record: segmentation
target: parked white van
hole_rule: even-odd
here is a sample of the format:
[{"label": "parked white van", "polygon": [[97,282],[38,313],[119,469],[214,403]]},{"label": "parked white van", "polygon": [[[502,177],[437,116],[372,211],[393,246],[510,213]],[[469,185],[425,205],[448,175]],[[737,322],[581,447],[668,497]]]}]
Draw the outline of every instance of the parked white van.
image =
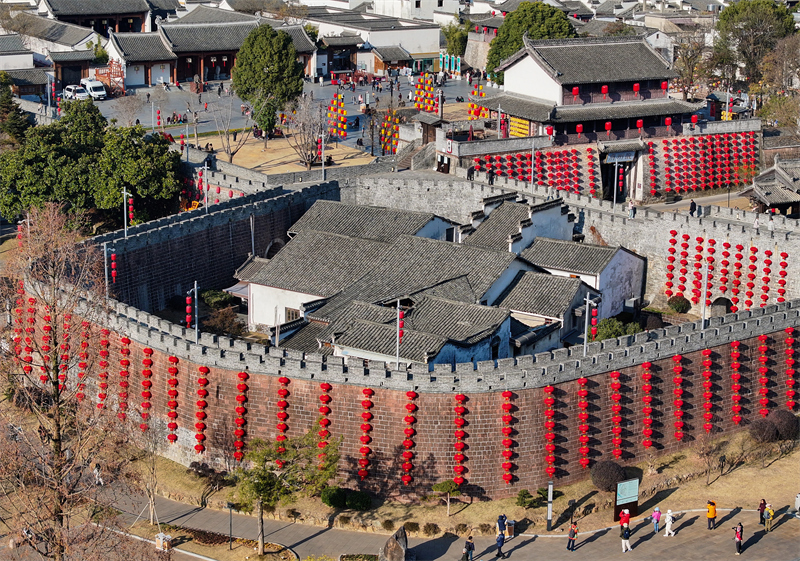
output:
[{"label": "parked white van", "polygon": [[95,100],[104,100],[107,96],[105,87],[103,83],[99,81],[90,79],[89,78],[85,78],[80,80],[80,85],[84,87],[90,96]]}]

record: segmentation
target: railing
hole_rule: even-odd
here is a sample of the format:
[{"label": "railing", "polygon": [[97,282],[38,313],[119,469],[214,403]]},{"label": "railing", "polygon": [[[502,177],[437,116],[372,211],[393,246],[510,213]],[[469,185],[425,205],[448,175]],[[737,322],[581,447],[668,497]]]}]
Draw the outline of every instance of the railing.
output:
[{"label": "railing", "polygon": [[641,132],[637,129],[613,130],[608,133],[604,131],[583,133],[581,135],[575,134],[558,134],[554,136],[553,143],[557,145],[578,144],[593,143],[597,141],[614,141],[614,140],[659,138],[679,135],[682,131],[681,125],[677,124],[669,127],[664,126],[652,127],[644,127]]},{"label": "railing", "polygon": [[626,102],[659,99],[663,99],[667,97],[667,92],[661,89],[652,88],[654,89],[643,89],[638,93],[631,91],[612,91],[604,96],[601,92],[589,92],[581,93],[577,98],[571,94],[571,90],[565,89],[562,96],[563,105],[578,106],[594,103],[603,103]]}]

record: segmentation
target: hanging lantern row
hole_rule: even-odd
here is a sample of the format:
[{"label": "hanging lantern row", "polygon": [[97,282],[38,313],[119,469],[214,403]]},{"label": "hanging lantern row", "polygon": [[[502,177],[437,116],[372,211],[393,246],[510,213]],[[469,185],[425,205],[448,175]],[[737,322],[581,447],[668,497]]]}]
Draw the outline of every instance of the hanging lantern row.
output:
[{"label": "hanging lantern row", "polygon": [[721,266],[720,271],[720,283],[718,288],[723,295],[725,295],[728,289],[728,285],[730,270],[729,268],[730,264],[729,258],[731,257],[730,249],[732,245],[727,241],[723,243],[722,259],[720,263]]},{"label": "hanging lantern row", "polygon": [[196,432],[195,437],[196,443],[194,447],[195,451],[200,454],[206,450],[204,442],[207,439],[204,433],[207,427],[205,421],[207,415],[204,411],[208,405],[206,398],[209,394],[205,387],[209,384],[208,375],[210,371],[208,367],[204,366],[198,367],[199,375],[197,382],[199,387],[197,391],[198,399],[196,403],[197,410],[195,414],[197,421],[195,425]]},{"label": "hanging lantern row", "polygon": [[369,474],[370,459],[368,458],[372,451],[369,445],[372,439],[370,434],[374,428],[370,423],[374,415],[369,410],[375,405],[372,399],[375,392],[370,388],[364,388],[362,391],[364,398],[361,403],[364,410],[361,415],[363,421],[361,425],[362,436],[360,437],[361,445],[360,451],[361,457],[358,462],[359,466],[358,474],[362,482]]},{"label": "hanging lantern row", "polygon": [[[24,307],[25,303],[24,299],[25,291],[23,282],[19,280],[19,284],[16,290],[17,295],[16,302],[16,306],[14,310],[14,353],[14,361],[18,366],[21,361],[22,347],[25,320],[24,317]],[[31,369],[29,364],[25,364],[23,368]],[[25,373],[29,374],[30,370]]]},{"label": "hanging lantern row", "polygon": [[85,398],[85,379],[87,375],[88,361],[89,353],[88,353],[90,333],[89,331],[90,325],[88,321],[82,321],[81,325],[82,329],[80,333],[81,342],[79,343],[80,349],[78,356],[79,360],[78,365],[79,368],[76,398],[81,403]]},{"label": "hanging lantern row", "polygon": [[644,426],[643,431],[644,438],[642,444],[645,449],[649,449],[653,444],[651,438],[653,431],[651,427],[653,423],[652,414],[652,394],[651,396],[652,387],[651,383],[652,375],[650,369],[652,365],[649,361],[642,364],[643,371],[642,376],[643,383],[642,387],[643,395],[642,399],[643,403],[643,413],[644,417],[643,422]]},{"label": "hanging lantern row", "polygon": [[116,414],[120,420],[124,421],[127,417],[129,380],[130,373],[128,369],[131,363],[129,359],[131,352],[130,348],[131,340],[127,337],[123,337],[119,340],[121,344],[120,353],[122,357],[119,361],[121,369],[119,373],[120,377],[119,386],[120,386],[118,407],[120,411]]},{"label": "hanging lantern row", "polygon": [[331,410],[328,404],[333,400],[329,394],[332,389],[331,384],[324,382],[319,385],[322,392],[319,399],[322,404],[319,409],[322,418],[318,421],[321,429],[318,433],[320,439],[317,445],[320,450],[318,454],[319,464],[319,469],[324,469],[324,465],[327,454],[325,450],[329,444],[328,439],[330,435],[328,428],[331,422],[328,418]]},{"label": "hanging lantern row", "polygon": [[142,350],[146,357],[142,361],[142,383],[141,381],[142,391],[141,393],[142,401],[140,405],[141,410],[140,414],[142,421],[139,428],[143,431],[147,431],[149,427],[148,422],[150,415],[152,392],[151,394],[152,382],[150,379],[153,374],[152,369],[153,363],[152,356],[154,352],[151,348],[147,347]]},{"label": "hanging lantern row", "polygon": [[406,395],[408,402],[405,407],[407,412],[404,418],[406,429],[404,429],[405,438],[403,442],[404,451],[402,453],[403,460],[402,465],[403,472],[401,479],[404,485],[408,485],[414,479],[410,473],[413,470],[414,466],[411,460],[414,458],[414,454],[411,450],[415,444],[413,438],[416,432],[413,426],[416,422],[415,412],[418,407],[412,402],[418,398],[418,394],[414,391],[407,391]]},{"label": "hanging lantern row", "polygon": [[344,95],[336,93],[328,106],[327,113],[330,137],[345,139],[347,138],[347,112],[344,108],[345,104]]},{"label": "hanging lantern row", "polygon": [[379,135],[379,139],[382,149],[385,153],[392,154],[396,154],[399,138],[399,118],[395,109],[386,113],[380,127]]},{"label": "hanging lantern row", "polygon": [[587,147],[586,152],[589,193],[594,197],[597,198],[597,192],[598,180],[596,174],[596,165],[597,167],[596,155],[591,147]]},{"label": "hanging lantern row", "polygon": [[465,446],[464,439],[466,435],[464,428],[466,421],[464,417],[467,411],[464,405],[467,399],[464,394],[457,394],[455,397],[456,405],[454,409],[456,416],[454,420],[456,441],[454,445],[455,452],[454,457],[455,464],[454,469],[455,475],[453,480],[459,486],[465,482],[463,475],[466,467],[462,464],[467,460],[464,454]]},{"label": "hanging lantern row", "polygon": [[179,359],[174,356],[169,356],[168,359],[169,364],[168,371],[169,376],[167,380],[168,388],[167,392],[168,398],[167,404],[168,410],[167,415],[169,419],[167,426],[169,433],[166,437],[170,443],[175,443],[178,438],[175,432],[178,427],[177,421],[178,415],[177,409],[178,405],[177,399],[179,395],[177,388],[179,383],[177,376]]},{"label": "hanging lantern row", "polygon": [[[246,382],[249,378],[249,373],[242,371],[237,374],[239,382],[236,387],[238,392],[235,398],[236,402],[235,412],[237,416],[234,420],[236,427],[234,430],[234,457],[237,462],[241,462],[244,457],[243,449],[244,445],[243,439],[246,433],[244,427],[246,424],[246,420],[245,416],[247,412],[246,406],[248,386]],[[278,428],[280,433],[281,427],[279,423]],[[285,424],[283,429],[285,432]]]},{"label": "hanging lantern row", "polygon": [[785,353],[787,358],[785,359],[786,369],[786,383],[787,389],[785,393],[787,399],[786,406],[792,411],[796,404],[795,398],[796,392],[794,389],[795,381],[794,377],[795,373],[794,365],[795,361],[794,357],[795,351],[793,347],[795,342],[794,333],[794,328],[789,327],[784,330],[787,335],[785,339],[786,346]]},{"label": "hanging lantern row", "polygon": [[703,427],[706,433],[711,433],[714,427],[712,422],[714,417],[713,408],[713,384],[712,380],[713,374],[712,370],[713,362],[711,359],[712,352],[709,348],[702,351],[703,360],[702,363],[704,369],[702,373],[704,380],[702,384],[704,390],[703,394],[704,402],[703,407],[705,411],[703,414],[704,422]]},{"label": "hanging lantern row", "polygon": [[756,276],[757,266],[756,264],[757,260],[757,248],[751,245],[749,259],[750,263],[747,267],[750,272],[746,274],[749,281],[745,283],[746,289],[745,294],[746,298],[745,303],[746,308],[749,309],[753,306],[753,301],[755,284],[754,281]]},{"label": "hanging lantern row", "polygon": [[759,412],[762,417],[766,417],[769,413],[768,405],[770,401],[768,397],[769,392],[768,385],[769,381],[768,374],[770,369],[767,365],[769,361],[767,354],[769,350],[767,343],[769,338],[765,335],[758,336],[759,342],[758,350],[760,355],[758,359],[761,366],[757,369],[760,375],[759,380],[760,387],[759,392],[760,397],[759,402],[761,406]]},{"label": "hanging lantern row", "polygon": [[677,440],[681,441],[684,437],[683,429],[684,425],[682,418],[684,414],[682,408],[684,404],[682,397],[684,391],[682,387],[683,380],[682,375],[683,368],[681,365],[682,355],[674,355],[672,359],[674,363],[673,372],[674,373],[673,382],[675,386],[673,393],[675,397],[674,402],[674,415],[676,418],[674,425],[676,429],[674,435]]},{"label": "hanging lantern row", "polygon": [[[276,426],[278,433],[276,437],[277,446],[276,451],[278,455],[283,455],[286,451],[284,443],[287,439],[286,432],[288,428],[287,422],[289,415],[286,410],[289,406],[287,399],[290,394],[287,386],[291,381],[285,377],[279,377],[278,381],[280,386],[277,392],[279,400],[275,403],[279,411],[275,414],[279,422]],[[284,461],[279,458],[276,461],[276,466],[280,469],[284,467]],[[238,428],[236,429],[241,432],[241,436],[244,436],[244,429]]]},{"label": "hanging lantern row", "polygon": [[734,263],[734,270],[733,272],[734,278],[731,282],[732,286],[731,291],[732,295],[731,299],[732,305],[731,309],[734,313],[739,309],[738,305],[740,301],[739,295],[741,290],[739,287],[741,286],[741,280],[743,264],[743,254],[744,246],[738,243],[735,247],[737,253],[734,256],[736,260]]},{"label": "hanging lantern row", "polygon": [[578,392],[578,407],[580,411],[578,413],[578,419],[580,423],[578,428],[579,432],[579,440],[580,444],[579,451],[581,457],[579,460],[580,465],[585,469],[589,467],[590,463],[589,454],[590,450],[588,446],[590,438],[588,434],[589,427],[587,423],[589,415],[587,410],[588,408],[588,400],[587,402],[588,392],[587,387],[588,379],[584,377],[580,377],[577,381],[579,387]]},{"label": "hanging lantern row", "polygon": [[738,341],[731,342],[731,368],[733,371],[731,375],[732,384],[731,387],[733,404],[731,408],[733,413],[732,420],[734,424],[739,425],[742,420],[740,403],[742,396],[740,395],[741,387],[740,381],[741,375],[739,371],[741,364],[739,361],[740,356],[739,348],[741,343]]},{"label": "hanging lantern row", "polygon": [[788,273],[786,269],[788,265],[786,260],[788,257],[788,253],[784,252],[780,252],[781,261],[779,264],[780,268],[779,273],[779,278],[777,282],[779,286],[777,290],[778,296],[776,300],[779,303],[785,302],[785,295],[786,291],[785,287],[786,283],[786,277]]},{"label": "hanging lantern row", "polygon": [[107,382],[109,375],[107,370],[110,365],[108,359],[110,354],[108,349],[110,344],[108,337],[111,332],[107,329],[101,329],[101,334],[102,338],[100,341],[101,350],[98,352],[101,359],[98,363],[101,370],[98,375],[100,379],[99,386],[97,409],[105,409],[105,401],[108,397],[107,393],[108,389],[108,382]]},{"label": "hanging lantern row", "polygon": [[[678,241],[676,237],[678,233],[676,230],[670,230],[670,234],[668,252],[666,270],[667,268],[665,287],[665,295],[669,298],[675,294],[672,289],[675,286],[672,279],[676,278],[674,274],[677,249],[677,245]],[[681,296],[685,287],[683,284],[684,288],[678,292]],[[685,277],[685,272],[680,276]],[[685,271],[685,268],[681,270]]]},{"label": "hanging lantern row", "polygon": [[63,318],[62,331],[63,335],[60,347],[61,352],[58,367],[58,387],[60,392],[66,391],[67,373],[69,368],[70,356],[70,347],[69,340],[71,336],[71,326],[70,322],[72,318],[71,314],[65,314]]},{"label": "hanging lantern row", "polygon": [[40,367],[40,380],[44,385],[51,381],[49,369],[51,358],[48,353],[49,353],[53,350],[50,344],[52,331],[51,318],[46,305],[45,309],[45,313],[42,317],[43,324],[42,327],[43,334],[41,338],[40,352],[43,353],[41,357],[42,363]]},{"label": "hanging lantern row", "polygon": [[650,179],[650,192],[651,196],[656,196],[658,193],[657,186],[658,188],[658,182],[656,162],[656,154],[654,142],[648,142],[648,168]]},{"label": "hanging lantern row", "polygon": [[501,464],[503,471],[502,479],[506,484],[510,484],[513,480],[513,475],[510,471],[515,467],[511,461],[514,454],[513,449],[515,442],[511,437],[514,431],[511,425],[515,419],[511,413],[513,409],[513,405],[510,401],[513,395],[512,391],[507,390],[502,393],[503,402],[501,406],[502,413],[501,418],[503,425],[501,430],[503,437],[501,442],[504,449],[502,453],[503,460]]},{"label": "hanging lantern row", "polygon": [[771,258],[774,253],[770,250],[765,250],[764,253],[765,257],[762,262],[763,267],[762,272],[763,275],[761,279],[762,283],[761,289],[762,293],[760,296],[761,301],[760,307],[764,307],[768,304],[770,287],[769,286],[771,279],[771,274],[772,270],[771,267],[773,263]]},{"label": "hanging lantern row", "polygon": [[427,112],[438,112],[439,104],[439,100],[434,91],[434,81],[431,74],[427,73],[419,77],[415,86],[414,107],[419,110]]},{"label": "hanging lantern row", "polygon": [[555,389],[553,386],[549,385],[544,388],[545,398],[544,397],[545,410],[545,426],[546,432],[545,436],[546,440],[545,449],[547,453],[545,457],[546,466],[545,471],[548,476],[551,480],[556,472],[555,463],[555,454],[556,446],[554,443],[554,434],[552,431],[555,426],[554,415],[554,411],[553,407],[555,403],[555,399],[553,396]]},{"label": "hanging lantern row", "polygon": [[474,85],[469,97],[470,101],[468,105],[468,120],[470,121],[482,119],[487,119],[489,116],[489,110],[472,101],[484,97],[486,95],[483,89],[483,85]]},{"label": "hanging lantern row", "polygon": [[617,371],[610,372],[611,384],[611,405],[612,415],[611,419],[612,423],[612,443],[614,447],[612,451],[613,456],[618,460],[622,455],[622,451],[620,447],[622,442],[621,434],[622,432],[621,423],[622,419],[621,414],[621,393],[620,395],[621,384],[620,380],[621,373]]}]

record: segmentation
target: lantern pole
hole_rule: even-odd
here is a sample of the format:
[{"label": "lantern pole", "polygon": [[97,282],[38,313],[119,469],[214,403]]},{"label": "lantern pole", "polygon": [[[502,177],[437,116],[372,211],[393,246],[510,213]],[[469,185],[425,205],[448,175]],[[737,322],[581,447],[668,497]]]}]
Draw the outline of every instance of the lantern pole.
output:
[{"label": "lantern pole", "polygon": [[122,192],[123,196],[123,216],[124,236],[127,240],[128,221],[127,210],[126,206],[127,204],[128,194],[125,186],[123,188]]},{"label": "lantern pole", "polygon": [[190,137],[189,136],[188,119],[188,115],[187,114],[187,119],[185,125],[186,132],[185,135],[187,140],[186,153],[186,159],[187,165],[189,162],[189,145],[188,147],[189,142],[188,142]]},{"label": "lantern pole", "polygon": [[585,358],[587,354],[588,340],[589,319],[590,311],[590,303],[589,294],[587,291],[585,298],[586,305],[585,316],[584,342],[583,349],[583,355]]},{"label": "lantern pole", "polygon": [[553,481],[549,479],[548,484],[548,493],[547,516],[547,530],[550,531],[552,530],[552,516],[553,510],[552,506],[553,496]]},{"label": "lantern pole", "polygon": [[208,190],[209,186],[208,179],[208,160],[206,159],[203,166],[203,169],[205,172],[206,183],[204,191],[204,203],[205,213],[208,214]]},{"label": "lantern pole", "polygon": [[322,181],[326,181],[325,160],[325,142],[324,133],[320,133],[319,138],[320,138],[321,150],[322,174]]},{"label": "lantern pole", "polygon": [[615,168],[613,184],[613,197],[612,212],[615,211],[617,197],[618,179],[618,174],[619,162],[615,162]]},{"label": "lantern pole", "polygon": [[155,104],[151,102],[151,133],[154,134],[155,132]]},{"label": "lantern pole", "polygon": [[706,329],[706,318],[707,308],[706,304],[708,287],[708,276],[709,272],[708,267],[708,261],[704,259],[703,274],[703,286],[701,295],[702,301],[701,316],[702,324],[702,329]]},{"label": "lantern pole", "polygon": [[195,344],[199,344],[199,305],[198,301],[199,297],[199,288],[196,279],[193,284],[193,288],[187,291],[187,295],[193,294],[194,298],[195,318],[194,325],[195,323]]},{"label": "lantern pole", "polygon": [[108,247],[108,242],[103,242],[104,273],[105,285],[105,297],[109,299],[109,284],[108,261],[108,257],[109,251],[114,252],[116,248]]},{"label": "lantern pole", "polygon": [[400,337],[399,333],[400,329],[400,300],[398,297],[397,302],[397,307],[396,330],[396,370],[400,371],[399,370],[399,351]]}]

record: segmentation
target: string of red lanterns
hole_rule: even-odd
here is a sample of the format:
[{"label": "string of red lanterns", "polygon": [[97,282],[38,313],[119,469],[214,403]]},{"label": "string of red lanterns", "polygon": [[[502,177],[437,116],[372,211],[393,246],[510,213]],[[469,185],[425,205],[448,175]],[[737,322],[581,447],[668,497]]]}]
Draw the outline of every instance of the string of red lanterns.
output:
[{"label": "string of red lanterns", "polygon": [[757,258],[757,248],[754,246],[750,246],[750,254],[748,258],[750,262],[748,266],[749,272],[747,276],[748,281],[745,285],[747,289],[745,293],[746,298],[745,303],[747,309],[751,308],[753,304],[753,300],[754,292],[753,292],[755,285],[754,281],[756,277],[757,265],[756,266]]},{"label": "string of red lanterns", "polygon": [[36,330],[35,326],[36,322],[36,310],[35,306],[37,301],[34,297],[29,297],[28,300],[27,316],[25,319],[27,325],[25,329],[26,333],[25,342],[23,361],[28,368],[23,370],[29,375],[31,374],[33,367],[32,368],[33,356],[32,358],[33,349],[32,345],[36,334]]},{"label": "string of red lanterns", "polygon": [[207,427],[205,422],[206,416],[205,410],[208,405],[206,398],[209,392],[204,388],[209,384],[208,375],[210,371],[208,367],[201,365],[198,369],[200,375],[196,381],[199,387],[197,391],[198,399],[196,403],[197,410],[195,414],[197,421],[195,425],[196,432],[195,439],[197,442],[194,447],[195,451],[199,454],[203,453],[206,449],[204,443],[206,437],[204,433]]},{"label": "string of red lanterns", "polygon": [[656,196],[658,192],[657,187],[658,186],[656,168],[656,160],[655,145],[651,140],[648,145],[648,158],[650,177],[650,192],[651,196]]},{"label": "string of red lanterns", "polygon": [[552,431],[555,426],[554,417],[555,413],[553,407],[556,401],[553,395],[555,391],[554,386],[548,385],[543,390],[545,394],[544,402],[545,406],[545,427],[547,431],[545,437],[547,441],[545,445],[546,456],[545,461],[547,465],[545,471],[549,478],[552,478],[556,472],[555,463],[556,459],[554,453],[556,449],[554,442],[555,435]]},{"label": "string of red lanterns", "polygon": [[703,295],[703,291],[704,283],[702,270],[703,266],[702,259],[703,261],[704,242],[704,238],[698,236],[696,239],[697,245],[694,247],[696,252],[694,258],[695,261],[693,265],[695,270],[693,274],[695,279],[693,282],[694,289],[692,289],[692,295],[691,300],[694,304],[698,304]]},{"label": "string of red lanterns", "polygon": [[88,357],[89,339],[90,335],[89,331],[90,325],[88,321],[82,321],[81,325],[82,329],[80,333],[81,341],[79,345],[80,349],[78,356],[79,360],[78,365],[79,369],[76,398],[81,403],[85,398],[85,387],[86,370],[88,367]]},{"label": "string of red lanterns", "polygon": [[683,368],[681,362],[683,357],[679,354],[673,356],[672,359],[675,364],[673,367],[673,374],[674,372],[673,382],[675,386],[673,393],[675,397],[674,402],[675,409],[673,414],[676,418],[674,425],[676,429],[674,435],[677,440],[681,441],[684,437],[683,429],[684,425],[682,418],[684,414],[682,408],[684,404],[682,397],[684,391],[682,387],[683,380],[682,375]]},{"label": "string of red lanterns", "polygon": [[743,255],[742,253],[744,246],[738,243],[735,247],[737,253],[734,256],[736,260],[734,263],[734,273],[733,271],[734,278],[732,282],[733,287],[731,289],[732,294],[731,301],[733,305],[731,308],[734,312],[739,310],[738,305],[740,301],[739,296],[741,289],[739,288],[741,284],[740,278],[743,274],[741,270],[743,267]]},{"label": "string of red lanterns", "polygon": [[611,408],[613,414],[611,418],[612,424],[612,443],[614,447],[611,454],[618,459],[622,456],[622,451],[620,447],[622,442],[621,434],[622,430],[621,423],[622,419],[621,414],[621,393],[620,395],[621,384],[620,380],[621,373],[613,370],[610,374],[611,382],[610,386],[612,391],[611,396],[612,403]]},{"label": "string of red lanterns", "polygon": [[715,259],[714,255],[716,251],[715,246],[717,240],[711,239],[707,239],[707,250],[708,255],[706,258],[706,268],[707,270],[705,279],[703,280],[705,301],[706,306],[711,306],[711,300],[713,284],[712,281],[714,277],[715,265]]},{"label": "string of red lanterns", "polygon": [[41,338],[42,343],[40,347],[40,351],[45,354],[41,355],[42,363],[40,366],[40,379],[43,384],[46,384],[50,382],[50,374],[46,365],[50,364],[50,357],[48,353],[52,350],[50,345],[51,339],[50,333],[52,332],[51,317],[49,314],[49,307],[45,305],[45,313],[42,317],[43,322],[42,329],[44,333]]},{"label": "string of red lanterns", "polygon": [[98,363],[99,366],[102,370],[98,375],[101,380],[98,385],[100,391],[98,394],[98,400],[97,409],[105,409],[105,402],[107,395],[108,384],[107,380],[109,376],[107,369],[110,365],[108,359],[110,354],[108,348],[110,344],[108,337],[110,334],[110,330],[103,328],[105,329],[101,329],[101,336],[103,337],[100,341],[101,350],[99,352],[101,359]]},{"label": "string of red lanterns", "polygon": [[501,430],[503,437],[501,443],[504,449],[501,454],[503,458],[501,465],[503,472],[502,479],[507,485],[511,483],[514,477],[511,472],[514,466],[511,460],[514,454],[513,449],[515,442],[511,437],[514,428],[511,425],[515,419],[511,413],[514,405],[510,401],[513,396],[512,391],[506,390],[501,394],[503,401],[501,408],[502,413],[501,418],[504,427]]},{"label": "string of red lanterns", "polygon": [[780,268],[779,273],[779,278],[777,282],[779,286],[777,290],[778,295],[777,302],[781,303],[785,301],[785,295],[786,291],[785,286],[787,281],[786,280],[788,273],[786,269],[788,265],[786,260],[788,257],[788,253],[784,252],[780,252],[781,261],[779,264]]},{"label": "string of red lanterns", "polygon": [[653,423],[652,414],[652,394],[651,396],[652,387],[651,383],[652,375],[650,369],[653,365],[649,362],[645,362],[641,365],[643,369],[642,376],[643,383],[642,387],[643,395],[642,400],[644,404],[642,412],[644,416],[643,422],[644,426],[643,433],[644,438],[642,444],[645,449],[649,449],[653,443],[651,439],[653,432],[651,427]]},{"label": "string of red lanterns", "polygon": [[[236,416],[234,423],[236,427],[234,430],[234,457],[237,462],[241,462],[244,457],[243,449],[244,445],[243,439],[246,433],[244,427],[246,424],[246,416],[247,411],[246,407],[248,386],[246,382],[249,378],[249,373],[242,371],[237,374],[238,381],[236,388],[238,393],[235,398],[237,404],[234,409]],[[285,424],[279,422],[278,429],[281,433],[281,424],[283,424],[283,431],[286,431]],[[282,467],[279,460],[275,462],[279,468]]]},{"label": "string of red lanterns", "polygon": [[590,195],[597,198],[597,182],[595,165],[596,165],[595,159],[596,155],[591,147],[586,148],[587,167],[589,191]]},{"label": "string of red lanterns", "polygon": [[668,298],[673,296],[674,293],[672,289],[674,286],[673,280],[675,267],[674,263],[676,260],[675,254],[677,251],[676,244],[677,246],[677,239],[676,237],[678,232],[675,230],[671,230],[670,235],[667,260],[668,263],[666,267],[667,271],[666,276],[667,280],[665,283],[666,288],[665,290],[665,294]]},{"label": "string of red lanterns", "polygon": [[[286,398],[290,395],[287,387],[290,381],[285,377],[279,377],[279,381],[280,387],[277,392],[279,398],[276,404],[278,411],[276,414],[278,421],[276,428],[278,432],[276,439],[277,445],[276,450],[277,454],[282,456],[286,451],[284,443],[287,439],[286,433],[288,426],[286,422],[290,416],[286,410],[290,406]],[[283,468],[285,462],[278,457],[276,464],[278,468]],[[244,429],[237,428],[241,433],[243,437]]]},{"label": "string of red lanterns", "polygon": [[682,237],[680,257],[680,265],[681,265],[678,289],[678,295],[683,296],[686,289],[688,270],[688,251],[689,245],[688,241],[691,237],[687,234],[683,234]]},{"label": "string of red lanterns", "polygon": [[770,250],[764,250],[765,259],[762,262],[763,266],[762,271],[763,275],[761,279],[763,284],[761,288],[762,290],[760,297],[762,301],[759,307],[765,307],[769,299],[769,291],[770,289],[769,284],[771,279],[770,275],[772,271],[771,268],[772,262],[771,258],[774,253]]},{"label": "string of red lanterns", "polygon": [[733,404],[731,409],[733,413],[732,419],[733,423],[737,425],[741,422],[742,418],[740,414],[742,408],[740,404],[742,397],[740,394],[741,388],[740,380],[741,376],[739,370],[741,366],[739,361],[740,355],[739,349],[740,345],[740,341],[733,341],[730,345],[732,350],[730,354],[732,362],[730,367],[733,371],[731,375],[732,382],[731,389],[733,393],[732,398]]},{"label": "string of red lanterns", "polygon": [[[720,271],[720,282],[719,289],[722,294],[725,295],[728,289],[729,273],[730,272],[729,267],[730,263],[729,259],[731,255],[730,252],[731,244],[727,241],[723,243],[722,259],[720,263],[721,266]],[[732,306],[730,311],[735,311]]]},{"label": "string of red lanterns", "polygon": [[711,359],[712,351],[709,349],[704,349],[701,354],[704,357],[702,363],[704,369],[702,373],[704,380],[702,384],[704,389],[703,396],[705,401],[703,405],[705,412],[703,415],[705,422],[703,427],[707,434],[713,430],[713,425],[712,421],[714,417],[712,400],[714,395],[712,391],[713,383],[711,379],[713,375],[711,368],[714,362]]},{"label": "string of red lanterns", "polygon": [[[467,398],[464,394],[456,394],[455,398],[456,404],[454,411],[456,415],[454,422],[456,428],[455,433],[456,441],[454,445],[455,452],[454,457],[455,464],[454,468],[455,475],[453,479],[455,483],[459,486],[465,482],[463,475],[466,469],[463,464],[466,459],[464,452],[466,446],[463,440],[466,434],[463,428],[466,424],[465,415],[467,411],[464,405]],[[511,431],[506,435],[506,426],[503,430],[504,436],[509,436]]]},{"label": "string of red lanterns", "polygon": [[372,451],[369,445],[372,439],[370,434],[374,428],[370,423],[374,415],[369,411],[374,405],[372,398],[375,392],[370,388],[364,388],[362,391],[364,398],[361,403],[364,410],[361,415],[363,421],[361,425],[362,436],[360,437],[361,447],[359,450],[361,457],[358,462],[359,466],[358,474],[362,482],[369,474],[368,468],[370,464],[369,456]]},{"label": "string of red lanterns", "polygon": [[175,443],[179,437],[175,433],[178,427],[177,421],[178,415],[177,409],[178,405],[177,399],[179,394],[177,387],[179,382],[177,377],[178,373],[178,367],[176,366],[179,362],[178,358],[174,356],[169,356],[168,361],[170,365],[168,369],[169,378],[167,380],[168,387],[167,394],[169,398],[167,402],[168,411],[167,415],[170,420],[167,425],[169,432],[166,439],[171,443]]},{"label": "string of red lanterns", "polygon": [[767,375],[769,371],[767,364],[769,360],[767,353],[769,349],[767,343],[769,338],[765,335],[758,336],[759,343],[758,350],[760,355],[758,360],[761,365],[758,369],[760,375],[759,382],[760,385],[759,392],[760,397],[759,402],[761,406],[759,412],[762,417],[766,417],[769,413],[768,405],[770,401],[768,397],[769,391],[768,387],[769,379]]},{"label": "string of red lanterns", "polygon": [[[16,302],[16,307],[14,311],[14,350],[14,360],[15,364],[19,365],[21,361],[22,347],[24,328],[24,310],[23,306],[25,305],[24,299],[25,291],[23,282],[20,280],[16,291],[17,295]],[[32,369],[28,363],[23,366],[23,371],[29,374]]]},{"label": "string of red lanterns", "polygon": [[406,486],[414,479],[410,473],[414,467],[412,460],[414,455],[411,449],[415,444],[413,438],[416,431],[413,427],[417,420],[414,414],[417,408],[413,401],[418,398],[418,394],[414,391],[407,391],[406,396],[409,401],[406,405],[407,415],[403,418],[406,425],[404,432],[406,437],[403,442],[404,450],[402,454],[403,459],[402,466],[403,472],[401,479]]},{"label": "string of red lanterns", "polygon": [[786,348],[785,353],[787,358],[785,359],[786,369],[786,383],[787,389],[785,393],[787,399],[786,406],[792,411],[796,405],[795,398],[796,392],[794,389],[795,382],[794,378],[795,372],[794,366],[795,362],[794,355],[795,351],[793,347],[795,342],[794,333],[794,328],[788,327],[784,330],[787,335],[785,339]]},{"label": "string of red lanterns", "polygon": [[119,382],[120,390],[118,394],[119,398],[118,406],[120,410],[117,415],[120,420],[124,421],[127,417],[128,401],[128,392],[129,384],[128,379],[130,374],[128,370],[130,363],[129,357],[131,352],[129,346],[131,341],[127,336],[120,339],[121,344],[120,353],[122,357],[119,361],[121,369],[119,373],[121,379]]},{"label": "string of red lanterns", "polygon": [[59,379],[59,391],[62,392],[66,390],[67,375],[70,359],[70,354],[69,352],[71,348],[69,342],[71,335],[71,326],[70,322],[72,318],[71,314],[65,314],[63,318],[63,331],[62,342],[60,346],[61,352],[59,364],[58,381]]},{"label": "string of red lanterns", "polygon": [[581,445],[578,450],[582,457],[579,460],[580,465],[585,469],[589,467],[590,461],[588,455],[590,451],[588,444],[590,440],[588,433],[589,427],[587,423],[589,415],[587,411],[588,407],[588,400],[587,402],[588,392],[587,387],[588,379],[584,377],[580,377],[577,381],[579,387],[578,392],[579,401],[578,402],[578,409],[579,407],[578,418],[580,423],[578,427],[579,431],[579,441]]},{"label": "string of red lanterns", "polygon": [[318,457],[320,463],[318,468],[323,469],[325,460],[327,454],[325,450],[329,443],[327,439],[330,435],[328,428],[331,422],[328,417],[332,409],[327,405],[333,401],[329,393],[332,389],[331,383],[322,382],[319,387],[323,393],[318,397],[322,404],[319,409],[322,418],[318,421],[322,429],[317,433],[320,439],[317,445],[320,450]]},{"label": "string of red lanterns", "polygon": [[150,389],[152,388],[152,382],[150,379],[153,373],[151,369],[153,365],[153,361],[151,357],[154,353],[153,349],[147,347],[142,350],[146,357],[142,361],[143,368],[142,373],[143,379],[141,383],[142,389],[141,396],[143,400],[140,406],[142,410],[140,414],[142,421],[139,428],[143,431],[147,431],[148,427],[147,421],[149,421],[151,404],[150,400],[152,396]]}]

